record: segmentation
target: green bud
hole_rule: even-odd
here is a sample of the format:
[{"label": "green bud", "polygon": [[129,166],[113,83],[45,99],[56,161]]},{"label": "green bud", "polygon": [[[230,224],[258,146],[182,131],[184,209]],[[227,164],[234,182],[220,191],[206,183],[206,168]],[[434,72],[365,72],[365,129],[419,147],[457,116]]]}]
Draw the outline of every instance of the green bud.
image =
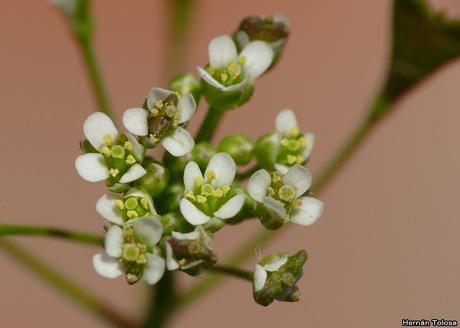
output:
[{"label": "green bud", "polygon": [[160,195],[164,190],[167,186],[169,181],[169,173],[168,169],[157,163],[153,162],[143,165],[147,172],[146,174],[139,179],[135,181],[134,186],[144,188],[152,197],[156,197]]},{"label": "green bud", "polygon": [[276,14],[272,15],[258,16],[252,16],[244,18],[237,29],[234,34],[234,38],[240,52],[250,41],[259,40],[267,42],[271,46],[274,51],[275,56],[271,66],[272,67],[277,63],[283,51],[287,39],[289,35],[289,21],[283,14]]},{"label": "green bud", "polygon": [[207,232],[211,234],[213,234],[221,229],[225,224],[223,220],[216,217],[212,217],[207,223],[203,225],[203,229]]},{"label": "green bud", "polygon": [[216,148],[209,143],[207,142],[202,142],[197,144],[196,144],[192,151],[191,156],[192,154],[192,160],[196,162],[202,170],[205,170],[209,162],[211,157],[217,152]]},{"label": "green bud", "polygon": [[248,136],[241,134],[232,134],[224,137],[220,142],[218,146],[218,150],[227,153],[232,156],[235,161],[237,165],[246,165],[251,161],[253,152],[253,144],[251,140]]},{"label": "green bud", "polygon": [[130,185],[126,183],[115,183],[111,185],[111,183],[107,179],[106,185],[110,191],[117,193],[122,193],[126,191],[130,188]]},{"label": "green bud", "polygon": [[168,169],[171,175],[171,179],[174,180],[182,180],[183,173],[186,165],[191,159],[191,158],[190,154],[180,157],[176,157],[172,155],[168,152],[165,152],[163,159],[163,163]]},{"label": "green bud", "polygon": [[156,200],[156,208],[159,213],[166,213],[179,211],[179,207],[180,201],[184,193],[184,189],[183,182],[179,181],[177,182],[171,183],[165,188],[163,192]]},{"label": "green bud", "polygon": [[202,91],[204,96],[211,107],[222,110],[227,109],[232,109],[240,107],[244,104],[250,99],[252,95],[254,90],[253,86],[249,84],[245,86],[242,90],[230,91],[223,91],[216,88],[210,85],[204,81],[202,81]]},{"label": "green bud", "polygon": [[170,212],[160,217],[160,221],[163,225],[163,235],[167,235],[171,234],[171,231],[174,231],[183,232],[192,230],[193,227],[184,219],[180,213],[181,212]]},{"label": "green bud", "polygon": [[256,212],[257,216],[260,220],[264,227],[270,230],[277,230],[286,223],[286,212],[284,212],[272,203],[272,201],[265,202],[261,202],[256,204]]},{"label": "green bud", "polygon": [[254,150],[254,154],[257,160],[258,165],[262,168],[264,168],[270,171],[274,170],[274,165],[279,151],[280,141],[280,136],[276,133],[268,133],[258,138],[255,145]]},{"label": "green bud", "polygon": [[183,73],[174,77],[170,82],[171,90],[177,92],[182,95],[188,93],[192,94],[197,104],[199,102],[201,95],[201,87],[200,80],[191,74],[183,74]]},{"label": "green bud", "polygon": [[[171,247],[173,260],[179,265],[179,269],[193,276],[200,274],[202,270],[215,264],[218,259],[217,255],[210,245],[209,235],[201,229],[199,228],[193,232],[183,235],[183,236],[176,234],[170,237],[167,241]],[[195,235],[195,238],[189,238],[194,235]]]},{"label": "green bud", "polygon": [[[254,298],[257,303],[264,306],[271,304],[274,300],[292,302],[296,302],[300,300],[300,294],[297,285],[296,285],[302,276],[303,270],[303,266],[308,257],[306,251],[302,250],[291,256],[288,256],[286,263],[284,264],[275,271],[266,271],[267,275],[264,286],[259,290],[253,293]],[[262,267],[272,262],[274,258],[279,258],[286,255],[284,254],[280,254],[276,256],[270,255],[265,257],[259,262]]]}]

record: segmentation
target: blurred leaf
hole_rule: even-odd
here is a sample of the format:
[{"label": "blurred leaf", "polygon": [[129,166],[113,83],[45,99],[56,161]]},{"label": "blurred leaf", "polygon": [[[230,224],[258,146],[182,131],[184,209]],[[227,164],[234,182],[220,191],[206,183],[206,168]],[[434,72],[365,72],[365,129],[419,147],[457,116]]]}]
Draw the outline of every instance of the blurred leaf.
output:
[{"label": "blurred leaf", "polygon": [[[406,91],[428,76],[447,62],[460,56],[460,20],[449,19],[444,14],[435,11],[423,0],[394,0],[393,6],[392,39],[392,49],[388,74],[381,95],[383,101],[388,104],[393,102]],[[384,105],[375,107],[374,114],[378,116],[383,113],[390,107]]]}]

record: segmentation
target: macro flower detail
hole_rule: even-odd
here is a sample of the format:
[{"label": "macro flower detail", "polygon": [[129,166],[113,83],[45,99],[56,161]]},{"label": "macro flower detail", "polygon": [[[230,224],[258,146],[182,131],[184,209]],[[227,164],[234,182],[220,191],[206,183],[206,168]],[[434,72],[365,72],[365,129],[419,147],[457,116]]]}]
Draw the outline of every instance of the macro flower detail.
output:
[{"label": "macro flower detail", "polygon": [[128,131],[140,137],[140,141],[148,148],[154,148],[159,142],[172,156],[182,156],[188,153],[193,149],[194,141],[190,134],[183,126],[187,124],[196,110],[196,103],[194,97],[189,93],[182,95],[165,89],[157,88],[153,88],[149,93],[146,100],[147,109],[143,108],[131,108],[124,112],[123,119],[123,123]]},{"label": "macro flower detail", "polygon": [[105,194],[99,198],[96,204],[96,210],[102,217],[111,223],[121,225],[129,220],[137,218],[156,214],[153,201],[150,195],[142,190],[134,188],[132,188],[123,195],[113,194]]},{"label": "macro flower detail", "polygon": [[134,181],[142,176],[146,173],[145,169],[140,164],[144,158],[145,150],[134,137],[128,134],[120,134],[110,118],[105,114],[101,112],[95,112],[86,119],[83,126],[84,135],[96,152],[88,153],[78,156],[75,162],[75,166],[80,176],[85,180],[91,182],[97,182],[107,179],[107,183],[110,188],[120,184],[125,184]]},{"label": "macro flower detail", "polygon": [[[288,221],[303,225],[309,225],[314,223],[322,214],[324,205],[321,201],[308,195],[308,191],[311,185],[312,177],[308,170],[302,166],[298,165],[294,165],[284,174],[278,171],[270,173],[264,169],[259,170],[253,174],[249,180],[247,189],[249,194],[257,203],[256,208],[256,212],[259,216],[263,225],[269,229],[277,229]],[[306,192],[308,196],[303,196]]]},{"label": "macro flower detail", "polygon": [[308,257],[306,252],[302,250],[291,256],[285,253],[270,255],[263,257],[255,267],[253,275],[253,295],[256,302],[261,305],[267,306],[275,300],[290,302],[295,302],[299,301],[301,297],[296,284],[301,279],[303,272],[303,266]]},{"label": "macro flower detail", "polygon": [[311,133],[300,133],[295,114],[291,109],[285,109],[278,113],[275,123],[276,128],[276,132],[265,135],[257,140],[254,152],[259,163],[262,167],[269,168],[275,168],[280,172],[285,173],[292,166],[296,164],[305,164],[308,160],[311,154],[314,144],[314,135]]},{"label": "macro flower detail", "polygon": [[172,236],[166,240],[166,262],[168,270],[174,270],[178,269],[194,276],[198,275],[204,269],[215,264],[218,259],[214,250],[212,249],[209,236],[200,225],[194,231],[187,233],[181,233],[172,231]]},{"label": "macro flower detail", "polygon": [[154,216],[147,216],[129,221],[121,226],[115,225],[111,226],[106,233],[105,242],[105,252],[94,255],[93,260],[93,264],[96,271],[101,275],[107,278],[116,278],[120,276],[124,273],[128,283],[133,284],[142,279],[149,284],[154,284],[160,280],[164,273],[165,269],[165,260],[159,256],[160,249],[157,245],[161,238],[163,233],[162,224]]},{"label": "macro flower detail", "polygon": [[197,163],[191,160],[186,166],[184,172],[185,197],[182,198],[180,204],[180,210],[185,219],[191,224],[196,226],[206,224],[212,219],[216,221],[226,220],[235,216],[242,208],[244,201],[244,195],[236,192],[231,186],[236,173],[236,164],[229,154],[220,152],[212,156],[203,176]]}]

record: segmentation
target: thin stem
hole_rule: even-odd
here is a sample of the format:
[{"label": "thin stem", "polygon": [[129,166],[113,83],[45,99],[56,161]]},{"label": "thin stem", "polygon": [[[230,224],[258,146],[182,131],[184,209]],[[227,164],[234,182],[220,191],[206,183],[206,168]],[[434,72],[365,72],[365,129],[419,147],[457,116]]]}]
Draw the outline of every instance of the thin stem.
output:
[{"label": "thin stem", "polygon": [[37,236],[54,237],[85,243],[99,245],[103,245],[103,237],[98,235],[89,233],[59,229],[50,227],[34,226],[8,225],[10,224],[0,224],[0,237],[4,236],[13,235],[26,235]]},{"label": "thin stem", "polygon": [[164,275],[157,285],[152,287],[151,290],[150,304],[148,309],[146,318],[142,327],[145,328],[160,328],[166,325],[174,308],[176,297],[174,272],[166,271]]},{"label": "thin stem", "polygon": [[114,117],[106,91],[102,77],[95,54],[94,53],[91,41],[91,38],[77,38],[81,51],[82,55],[93,90],[95,98],[97,102],[99,110],[105,113],[112,118]]},{"label": "thin stem", "polygon": [[217,273],[221,273],[233,276],[237,278],[238,278],[252,282],[253,276],[252,272],[251,272],[241,269],[234,267],[219,265],[215,265],[213,266],[208,268],[209,271],[212,271]]},{"label": "thin stem", "polygon": [[[311,189],[317,193],[321,192],[328,184],[333,176],[337,174],[344,165],[352,156],[368,135],[375,127],[382,117],[379,113],[382,113],[385,106],[390,105],[377,95],[369,113],[351,134],[346,141],[332,157],[328,162]],[[228,261],[229,265],[239,265],[253,255],[255,249],[263,245],[272,239],[283,230],[270,231],[264,229],[244,245],[233,252]],[[197,284],[180,296],[178,306],[185,306],[210,290],[221,281],[222,277],[218,276],[213,276],[203,282]]]},{"label": "thin stem", "polygon": [[209,107],[207,114],[202,122],[200,127],[195,138],[195,142],[198,143],[204,141],[210,141],[212,138],[219,124],[223,117],[225,110],[211,107]]},{"label": "thin stem", "polygon": [[101,318],[117,327],[136,327],[135,323],[129,319],[123,316],[117,311],[111,308],[101,301],[96,297],[73,281],[69,279],[59,272],[52,268],[41,259],[32,254],[22,247],[11,241],[3,237],[0,241],[0,249],[4,251],[10,258],[25,267],[27,271],[33,273],[56,290],[70,299],[85,309],[97,315]]}]

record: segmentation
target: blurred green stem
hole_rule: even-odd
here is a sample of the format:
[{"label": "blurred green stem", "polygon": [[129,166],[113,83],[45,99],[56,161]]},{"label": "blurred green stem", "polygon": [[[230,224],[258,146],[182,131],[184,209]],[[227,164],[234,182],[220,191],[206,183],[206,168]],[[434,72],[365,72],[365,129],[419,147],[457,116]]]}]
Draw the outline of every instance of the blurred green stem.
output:
[{"label": "blurred green stem", "polygon": [[33,226],[11,225],[7,224],[0,224],[0,237],[12,235],[24,235],[37,236],[54,237],[85,243],[99,245],[103,245],[103,237],[95,234],[88,233],[54,228],[51,227]]},{"label": "blurred green stem", "polygon": [[[319,177],[312,186],[311,190],[316,193],[321,192],[328,184],[331,180],[333,176],[337,174],[344,165],[352,156],[369,134],[381,120],[383,114],[390,104],[379,95],[375,99],[370,110],[368,115],[360,122],[355,130],[350,135],[344,143],[328,162],[319,175]],[[233,252],[227,263],[232,266],[238,266],[249,258],[254,255],[254,250],[271,240],[283,230],[272,231],[264,229],[245,244]],[[222,276],[214,275],[206,280],[195,285],[178,298],[178,306],[182,307],[192,302],[210,290],[222,280]]]},{"label": "blurred green stem", "polygon": [[90,312],[94,313],[106,321],[117,327],[124,328],[136,327],[135,323],[129,319],[123,316],[117,311],[112,309],[93,295],[73,281],[67,278],[61,273],[52,268],[41,259],[30,253],[24,248],[3,237],[0,241],[0,249],[4,251],[10,258],[26,268],[28,271],[33,273],[42,280],[47,283],[59,292]]},{"label": "blurred green stem", "polygon": [[212,272],[225,274],[233,276],[237,278],[238,278],[252,282],[253,276],[252,272],[244,270],[235,267],[229,266],[219,265],[215,265],[208,268],[208,271],[212,271]]},{"label": "blurred green stem", "polygon": [[214,134],[226,110],[210,107],[209,108],[205,117],[200,126],[195,138],[195,142],[197,143],[205,141],[211,141]]}]

